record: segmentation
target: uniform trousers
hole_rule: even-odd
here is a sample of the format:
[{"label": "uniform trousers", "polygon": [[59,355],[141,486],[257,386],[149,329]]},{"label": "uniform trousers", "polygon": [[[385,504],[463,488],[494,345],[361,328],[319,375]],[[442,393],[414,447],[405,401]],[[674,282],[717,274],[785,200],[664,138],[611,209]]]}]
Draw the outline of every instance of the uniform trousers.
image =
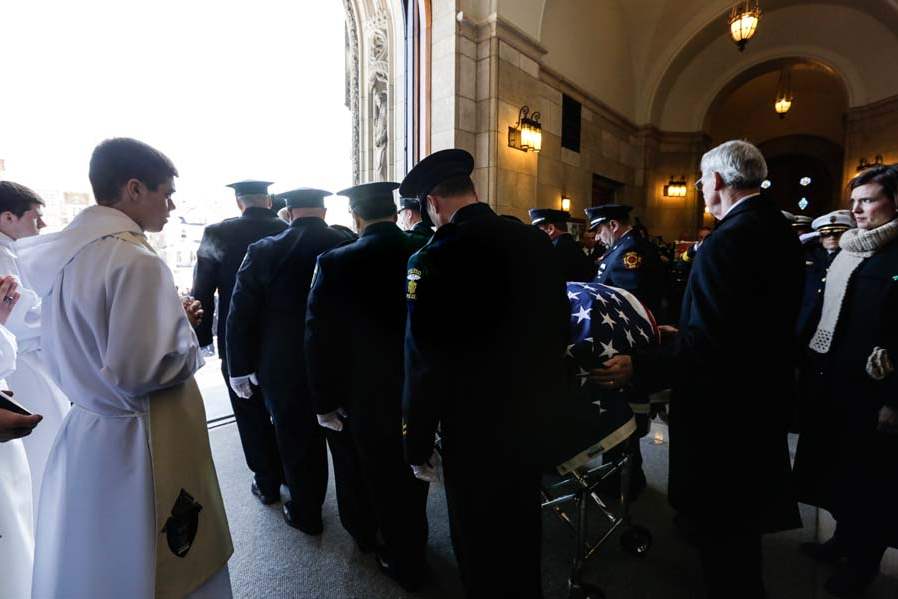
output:
[{"label": "uniform trousers", "polygon": [[383,540],[383,555],[401,578],[413,582],[426,575],[426,549],[428,532],[427,507],[428,483],[415,478],[404,457],[401,435],[397,429],[395,436],[378,439],[361,439],[356,435],[353,449],[360,465],[364,481],[371,497],[377,524]]},{"label": "uniform trousers", "polygon": [[540,473],[537,468],[504,463],[493,469],[484,455],[491,455],[489,451],[459,452],[443,449],[444,474],[451,538],[467,599],[538,599],[542,597],[541,582],[541,499],[539,493]]},{"label": "uniform trousers", "polygon": [[222,361],[222,371],[232,407],[247,465],[254,474],[256,483],[262,492],[270,496],[278,496],[280,485],[284,479],[274,427],[259,388],[253,388],[253,395],[246,399],[238,397],[231,388],[226,364]]},{"label": "uniform trousers", "polygon": [[360,545],[372,548],[376,545],[377,525],[372,505],[372,500],[364,479],[360,462],[356,453],[351,434],[345,424],[343,431],[334,431],[330,429],[323,429],[332,456],[339,515],[341,523]]}]

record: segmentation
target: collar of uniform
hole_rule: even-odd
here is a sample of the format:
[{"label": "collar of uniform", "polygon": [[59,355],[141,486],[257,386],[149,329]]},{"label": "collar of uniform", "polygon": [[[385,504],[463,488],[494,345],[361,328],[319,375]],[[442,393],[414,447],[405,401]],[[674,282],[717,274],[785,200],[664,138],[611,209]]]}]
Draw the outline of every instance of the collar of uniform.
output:
[{"label": "collar of uniform", "polygon": [[297,227],[313,225],[327,226],[325,221],[319,217],[302,217],[295,219],[291,222],[290,227],[297,228]]},{"label": "collar of uniform", "polygon": [[629,236],[634,235],[634,230],[630,227],[614,244],[609,251],[609,253],[619,247],[622,242]]},{"label": "collar of uniform", "polygon": [[250,206],[245,209],[242,216],[248,218],[268,218],[272,217],[272,213],[270,209],[265,208],[256,206]]},{"label": "collar of uniform", "polygon": [[13,248],[14,240],[5,234],[0,232],[0,246],[12,249]]},{"label": "collar of uniform", "polygon": [[397,225],[391,221],[386,221],[384,222],[378,222],[367,226],[361,234],[360,238],[383,235],[401,231]]},{"label": "collar of uniform", "polygon": [[457,224],[473,219],[482,217],[488,215],[496,215],[489,206],[488,204],[478,201],[478,202],[465,206],[456,211],[452,217],[450,222]]}]

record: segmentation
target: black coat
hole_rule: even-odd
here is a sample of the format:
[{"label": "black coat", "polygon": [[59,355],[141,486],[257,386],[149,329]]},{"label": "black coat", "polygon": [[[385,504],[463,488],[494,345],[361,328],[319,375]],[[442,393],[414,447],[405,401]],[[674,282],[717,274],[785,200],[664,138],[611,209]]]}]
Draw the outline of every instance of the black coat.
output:
[{"label": "black coat", "polygon": [[303,345],[307,299],[317,256],[347,240],[344,234],[329,228],[323,219],[309,217],[294,220],[290,227],[279,235],[264,239],[251,245],[237,274],[227,325],[227,349],[231,376],[243,376],[255,372],[263,389],[290,390],[306,395],[307,387]]},{"label": "black coat", "polygon": [[430,458],[437,424],[441,422],[444,453],[487,462],[505,459],[517,466],[524,463],[558,464],[589,445],[560,447],[566,443],[578,444],[576,429],[590,420],[558,407],[565,404],[562,392],[564,372],[563,358],[569,333],[570,309],[552,245],[547,236],[536,228],[497,216],[486,204],[478,203],[460,208],[450,223],[439,228],[430,243],[409,259],[406,291],[408,314],[405,342],[405,376],[403,412],[407,460],[416,465]]},{"label": "black coat", "polygon": [[[226,322],[237,271],[249,245],[262,238],[280,233],[288,226],[264,208],[248,207],[241,217],[232,218],[206,227],[197,254],[197,262],[195,267],[192,296],[201,302],[205,311],[203,321],[195,328],[200,346],[210,345],[213,341],[213,323],[217,321],[216,333],[218,340],[218,351],[221,358],[226,360]],[[217,290],[218,294],[217,315],[214,295]]]},{"label": "black coat", "polygon": [[800,243],[773,201],[757,196],[743,200],[726,215],[696,255],[683,301],[679,333],[674,343],[660,352],[648,352],[634,357],[635,376],[671,383],[669,494],[671,504],[686,515],[714,525],[729,526],[735,513],[740,525],[768,532],[801,526],[792,488],[786,429],[791,416],[795,359],[794,325],[801,300],[802,264]]},{"label": "black coat", "polygon": [[305,346],[310,388],[316,412],[323,415],[344,407],[353,423],[352,432],[362,444],[386,438],[399,439],[401,427],[401,401],[403,378],[403,350],[406,314],[405,284],[406,268],[410,256],[421,247],[420,239],[404,233],[393,223],[374,223],[365,229],[358,241],[327,251],[318,258],[318,266],[308,301],[306,317]]},{"label": "black coat", "polygon": [[803,376],[808,395],[807,410],[802,416],[802,428],[796,460],[796,473],[801,501],[829,509],[839,518],[848,513],[856,519],[860,516],[870,518],[870,526],[889,527],[888,535],[892,545],[898,545],[898,519],[895,515],[895,507],[898,503],[898,436],[890,436],[876,431],[879,410],[884,404],[898,409],[898,374],[893,374],[878,382],[866,373],[866,363],[875,346],[887,349],[893,363],[898,364],[898,241],[893,241],[857,266],[850,278],[829,352],[823,356],[807,348],[808,360]]},{"label": "black coat", "polygon": [[659,314],[662,298],[665,291],[665,278],[664,269],[654,245],[642,237],[634,230],[630,230],[621,237],[605,254],[599,264],[596,282],[606,285],[624,289],[632,293],[655,314]]},{"label": "black coat", "polygon": [[564,280],[581,282],[590,281],[595,277],[596,268],[592,259],[584,253],[581,247],[570,234],[566,233],[553,240],[557,258]]}]

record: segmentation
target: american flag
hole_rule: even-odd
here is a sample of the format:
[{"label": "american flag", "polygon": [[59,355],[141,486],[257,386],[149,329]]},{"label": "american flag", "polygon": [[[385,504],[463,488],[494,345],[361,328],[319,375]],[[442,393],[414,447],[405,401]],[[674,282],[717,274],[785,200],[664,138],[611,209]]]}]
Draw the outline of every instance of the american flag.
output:
[{"label": "american flag", "polygon": [[618,354],[629,354],[635,350],[657,343],[658,339],[657,327],[651,314],[632,294],[624,290],[595,283],[569,282],[567,286],[567,294],[571,307],[570,336],[566,354],[569,364],[584,384],[589,370],[601,367],[602,363]]}]

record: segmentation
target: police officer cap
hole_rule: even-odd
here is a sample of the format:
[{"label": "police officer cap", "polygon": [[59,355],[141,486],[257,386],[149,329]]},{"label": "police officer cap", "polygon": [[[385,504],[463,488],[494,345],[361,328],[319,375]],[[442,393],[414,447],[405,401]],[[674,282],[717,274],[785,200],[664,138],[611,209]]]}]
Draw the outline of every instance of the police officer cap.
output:
[{"label": "police officer cap", "polygon": [[607,204],[601,206],[586,208],[585,212],[589,222],[588,229],[591,230],[599,225],[611,220],[617,220],[625,218],[632,210],[632,206],[616,204]]},{"label": "police officer cap", "polygon": [[801,215],[796,215],[787,211],[781,210],[783,215],[794,227],[809,226],[811,225],[811,218],[807,216]]},{"label": "police officer cap", "polygon": [[345,196],[349,198],[350,202],[350,208],[354,209],[360,206],[372,206],[385,207],[390,206],[395,211],[395,204],[393,195],[393,191],[399,187],[399,184],[394,182],[373,182],[358,185],[340,191],[335,195]]},{"label": "police officer cap", "polygon": [[570,214],[566,211],[545,208],[543,209],[530,209],[529,214],[532,226],[533,225],[559,223],[567,223],[570,219]]},{"label": "police officer cap", "polygon": [[278,194],[278,197],[284,200],[287,208],[324,208],[324,197],[333,195],[328,191],[312,188],[303,187]]},{"label": "police officer cap", "polygon": [[421,212],[421,207],[420,202],[417,198],[413,197],[401,197],[399,201],[399,210],[409,209]]},{"label": "police officer cap", "polygon": [[821,216],[813,220],[812,225],[812,229],[821,233],[838,232],[842,232],[856,226],[853,218],[849,210],[837,210]]},{"label": "police officer cap", "polygon": [[226,186],[235,190],[235,194],[237,198],[250,195],[263,195],[268,193],[268,187],[273,183],[267,181],[245,180],[229,184]]},{"label": "police officer cap", "polygon": [[433,153],[420,161],[404,178],[399,188],[400,197],[416,197],[420,199],[427,195],[440,183],[457,176],[469,176],[473,170],[474,164],[473,156],[465,150],[457,149],[448,149]]}]

